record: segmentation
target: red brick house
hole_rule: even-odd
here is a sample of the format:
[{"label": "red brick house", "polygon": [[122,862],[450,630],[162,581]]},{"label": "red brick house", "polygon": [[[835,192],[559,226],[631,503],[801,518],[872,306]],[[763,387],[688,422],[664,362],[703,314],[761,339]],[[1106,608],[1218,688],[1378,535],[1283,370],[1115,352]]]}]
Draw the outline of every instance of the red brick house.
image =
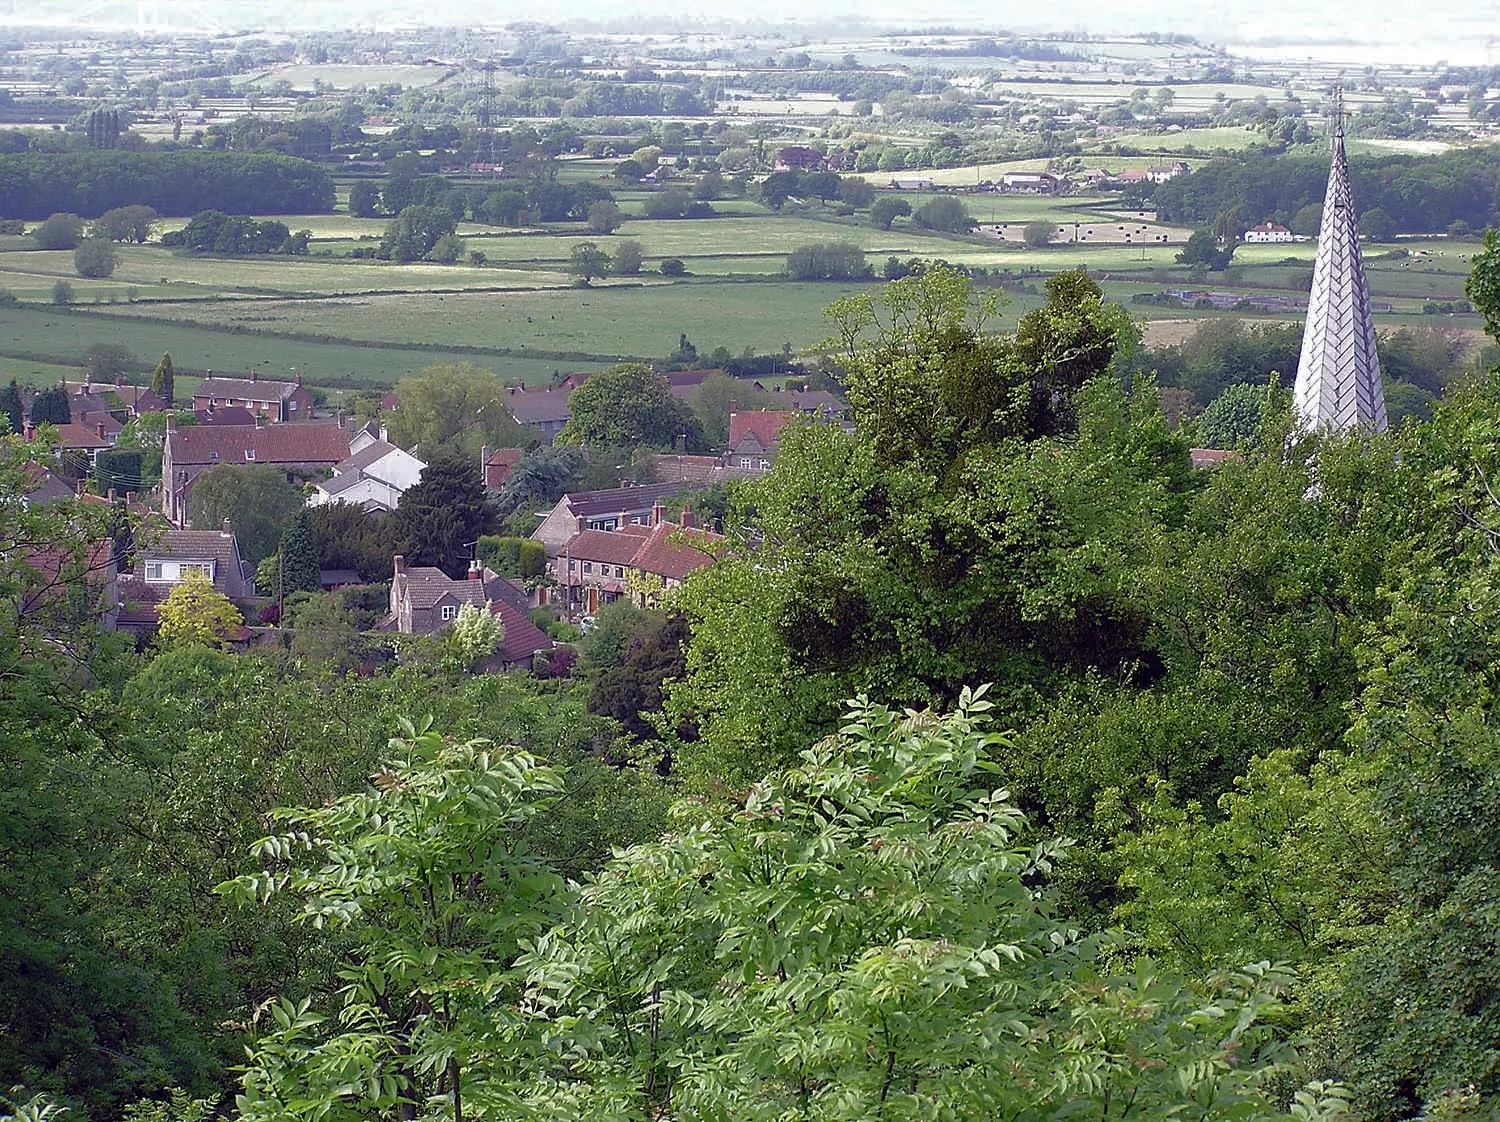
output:
[{"label": "red brick house", "polygon": [[485,487],[490,490],[500,490],[513,474],[524,453],[521,448],[506,448],[492,449],[486,445],[481,448],[481,465]]},{"label": "red brick house", "polygon": [[300,373],[293,382],[260,380],[256,371],[251,371],[246,378],[228,378],[208,373],[193,395],[193,410],[204,410],[225,406],[246,408],[256,415],[278,422],[311,420],[313,413],[313,397],[302,385]]},{"label": "red brick house", "polygon": [[195,426],[178,430],[169,419],[162,464],[162,513],[175,525],[185,524],[192,486],[201,473],[220,464],[272,466],[286,473],[289,481],[329,472],[349,457],[349,433],[338,424]]},{"label": "red brick house", "polygon": [[698,528],[691,508],[684,506],[681,524],[666,521],[664,505],[659,502],[652,508],[649,525],[626,525],[612,531],[583,529],[571,537],[552,564],[553,581],[562,588],[569,614],[592,616],[603,606],[625,597],[641,607],[658,606],[664,594],[681,586],[691,573],[713,563],[723,536]]},{"label": "red brick house", "polygon": [[742,471],[761,473],[769,471],[776,452],[781,434],[801,414],[791,410],[774,411],[731,412],[729,419],[729,438],[724,460],[726,464]]}]

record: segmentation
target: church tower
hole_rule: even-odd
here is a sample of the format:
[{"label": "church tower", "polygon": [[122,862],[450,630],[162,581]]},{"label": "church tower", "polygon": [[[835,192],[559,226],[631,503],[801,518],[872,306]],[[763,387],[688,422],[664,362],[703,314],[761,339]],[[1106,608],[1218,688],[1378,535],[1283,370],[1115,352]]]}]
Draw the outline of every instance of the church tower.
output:
[{"label": "church tower", "polygon": [[1358,238],[1357,220],[1344,143],[1342,92],[1335,89],[1332,120],[1332,158],[1299,364],[1294,391],[1294,407],[1303,430],[1383,432],[1388,427],[1370,301]]}]

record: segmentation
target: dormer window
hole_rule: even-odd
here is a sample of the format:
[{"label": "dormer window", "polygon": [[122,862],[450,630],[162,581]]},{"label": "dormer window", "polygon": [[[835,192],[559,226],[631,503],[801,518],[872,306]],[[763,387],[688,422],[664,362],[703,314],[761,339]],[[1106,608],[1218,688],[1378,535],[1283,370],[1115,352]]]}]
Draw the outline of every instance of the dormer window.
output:
[{"label": "dormer window", "polygon": [[256,458],[256,454],[254,449],[247,449],[244,454],[246,462],[254,462]]},{"label": "dormer window", "polygon": [[218,451],[209,451],[209,458],[210,462],[217,463],[219,459]]},{"label": "dormer window", "polygon": [[440,610],[441,619],[444,621],[451,621],[457,618],[458,608],[454,605],[443,605]]}]

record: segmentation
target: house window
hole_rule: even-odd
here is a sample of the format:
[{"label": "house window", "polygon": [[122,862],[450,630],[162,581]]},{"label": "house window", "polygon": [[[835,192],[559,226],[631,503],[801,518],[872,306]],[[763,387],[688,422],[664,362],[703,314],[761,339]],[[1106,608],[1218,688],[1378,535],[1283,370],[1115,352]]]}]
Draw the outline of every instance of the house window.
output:
[{"label": "house window", "polygon": [[254,462],[256,458],[256,454],[254,449],[246,449],[244,454],[246,462]]},{"label": "house window", "polygon": [[586,574],[591,574],[593,570],[592,563],[585,561],[583,564],[583,572]]},{"label": "house window", "polygon": [[770,467],[770,461],[762,458],[759,462],[760,471],[768,471]]},{"label": "house window", "polygon": [[746,470],[753,469],[754,465],[754,461],[748,457],[742,457],[739,461],[739,467]]},{"label": "house window", "polygon": [[178,565],[179,579],[185,579],[191,574],[198,574],[211,581],[212,575],[210,566],[205,563],[182,563]]},{"label": "house window", "polygon": [[455,619],[458,613],[458,608],[454,605],[443,605],[440,610],[440,616],[443,621],[451,621]]},{"label": "house window", "polygon": [[623,578],[623,567],[617,565],[614,570],[614,576],[617,578]]},{"label": "house window", "polygon": [[219,459],[218,451],[209,451],[209,458],[210,462],[217,463]]},{"label": "house window", "polygon": [[294,399],[292,399],[289,406],[291,411],[296,411],[298,407],[298,402]]},{"label": "house window", "polygon": [[576,571],[576,567],[577,563],[572,559],[568,559],[568,570],[570,573]]},{"label": "house window", "polygon": [[145,566],[145,579],[148,581],[161,581],[165,579],[163,573],[163,566],[161,562],[155,561],[148,561]]}]

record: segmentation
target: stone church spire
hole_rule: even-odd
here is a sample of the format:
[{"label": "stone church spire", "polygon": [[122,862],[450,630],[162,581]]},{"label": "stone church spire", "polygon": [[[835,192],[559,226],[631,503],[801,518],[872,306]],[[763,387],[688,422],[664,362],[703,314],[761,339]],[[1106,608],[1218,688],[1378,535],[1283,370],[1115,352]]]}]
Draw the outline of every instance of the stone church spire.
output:
[{"label": "stone church spire", "polygon": [[1300,425],[1307,430],[1383,432],[1387,421],[1369,296],[1359,244],[1356,213],[1344,144],[1342,91],[1335,89],[1332,120],[1332,158],[1299,364],[1294,391],[1294,404]]}]

